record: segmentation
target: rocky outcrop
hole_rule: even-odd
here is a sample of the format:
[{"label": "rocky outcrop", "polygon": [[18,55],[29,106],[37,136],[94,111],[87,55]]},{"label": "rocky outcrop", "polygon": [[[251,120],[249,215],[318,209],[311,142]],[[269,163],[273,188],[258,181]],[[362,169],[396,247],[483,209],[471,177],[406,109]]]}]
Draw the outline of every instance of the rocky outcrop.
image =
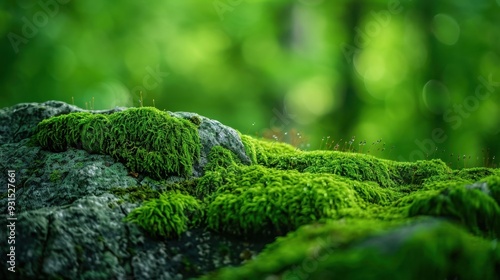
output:
[{"label": "rocky outcrop", "polygon": [[[212,233],[201,228],[189,230],[177,239],[169,240],[154,238],[134,224],[123,222],[127,214],[142,203],[141,201],[125,201],[115,194],[120,189],[125,190],[139,186],[146,185],[155,190],[166,184],[187,179],[174,177],[161,182],[142,175],[133,176],[121,162],[117,162],[109,155],[91,154],[82,149],[70,148],[63,152],[51,152],[31,144],[30,140],[38,123],[47,118],[86,110],[61,102],[50,101],[43,103],[26,103],[0,110],[0,162],[3,170],[0,175],[1,191],[2,220],[6,220],[10,212],[15,219],[15,273],[9,272],[7,263],[3,262],[0,279],[49,279],[53,278],[74,279],[181,279],[207,272],[222,266],[239,264],[245,260],[240,257],[241,252],[257,252],[263,247],[264,241],[250,243]],[[196,116],[200,118],[199,134],[202,146],[200,159],[195,168],[194,177],[202,175],[203,169],[212,146],[222,146],[234,151],[243,162],[249,162],[237,132],[219,122],[191,113],[169,113],[175,117],[188,119]],[[7,170],[15,170],[15,207],[12,212],[7,208],[8,198],[7,190],[8,176]],[[110,110],[90,111],[97,114],[110,114],[122,111],[126,108],[117,108]],[[7,240],[8,231],[0,231],[0,240]]]},{"label": "rocky outcrop", "polygon": [[[194,113],[161,111],[153,108],[139,109],[116,108],[111,110],[89,111],[61,102],[51,101],[43,103],[25,103],[0,110],[0,202],[4,207],[0,217],[9,229],[0,232],[7,254],[0,275],[0,279],[184,279],[194,277],[209,279],[323,279],[333,276],[344,279],[388,278],[413,279],[496,279],[500,277],[500,251],[497,240],[500,235],[500,170],[487,168],[452,170],[441,161],[395,162],[357,153],[330,151],[305,152],[286,144],[254,139],[222,124]],[[190,138],[184,143],[180,131],[188,131]],[[156,134],[164,122],[169,124],[160,135]],[[126,125],[145,121],[143,126]],[[103,145],[107,141],[114,141],[112,146]],[[147,169],[140,166],[154,162]],[[165,165],[176,166],[170,170]]]}]

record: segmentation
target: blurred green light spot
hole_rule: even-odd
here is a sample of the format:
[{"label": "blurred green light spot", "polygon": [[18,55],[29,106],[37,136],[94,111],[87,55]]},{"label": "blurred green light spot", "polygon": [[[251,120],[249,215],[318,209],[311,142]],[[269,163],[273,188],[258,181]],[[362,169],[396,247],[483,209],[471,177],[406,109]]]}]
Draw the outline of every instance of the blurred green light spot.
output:
[{"label": "blurred green light spot", "polygon": [[439,81],[435,80],[430,80],[424,85],[422,93],[423,100],[425,105],[428,110],[434,113],[439,114],[443,113],[446,108],[448,108],[450,104],[450,94],[448,88],[444,84]]},{"label": "blurred green light spot", "polygon": [[439,14],[433,17],[433,32],[436,38],[442,43],[448,45],[454,45],[458,41],[460,34],[460,27],[457,22],[454,18],[448,15],[444,14]]},{"label": "blurred green light spot", "polygon": [[287,106],[292,110],[294,115],[297,115],[297,122],[305,124],[313,121],[317,118],[329,113],[334,107],[335,103],[335,97],[332,88],[332,84],[329,78],[319,76],[307,80],[300,83],[296,86],[287,94],[286,99]]}]

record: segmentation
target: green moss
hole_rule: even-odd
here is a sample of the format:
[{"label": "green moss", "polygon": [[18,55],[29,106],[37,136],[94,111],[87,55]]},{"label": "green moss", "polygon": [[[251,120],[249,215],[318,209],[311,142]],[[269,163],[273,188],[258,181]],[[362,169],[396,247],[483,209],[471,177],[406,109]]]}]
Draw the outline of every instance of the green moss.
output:
[{"label": "green moss", "polygon": [[205,171],[211,171],[215,170],[219,168],[225,168],[234,165],[241,164],[241,162],[235,154],[231,151],[221,146],[214,146],[211,150],[208,156],[208,162],[205,167]]},{"label": "green moss", "polygon": [[[397,279],[450,279],[454,278],[465,279],[494,279],[499,276],[494,270],[500,263],[500,255],[497,247],[492,251],[490,242],[472,237],[460,228],[445,223],[433,225],[428,225],[417,230],[409,237],[403,240],[400,245],[389,252],[375,242],[369,246],[350,247],[350,250],[341,252],[326,256],[324,261],[319,264],[317,270],[310,275],[312,279],[320,279],[333,273],[342,279],[388,279],[397,275]],[[364,269],[353,270],[352,267],[361,267]]]},{"label": "green moss", "polygon": [[467,226],[471,232],[480,235],[482,234],[493,237],[500,236],[500,207],[493,197],[484,192],[478,188],[472,188],[461,185],[457,185],[447,188],[439,192],[427,192],[428,195],[421,196],[414,201],[409,210],[409,216],[424,215],[447,217],[454,219]]},{"label": "green moss", "polygon": [[489,176],[481,180],[479,183],[486,183],[486,186],[482,185],[479,186],[481,187],[485,186],[484,187],[486,188],[486,192],[490,194],[497,203],[499,206],[500,204],[500,175],[497,168],[497,173],[498,175]]},{"label": "green moss", "polygon": [[240,137],[245,148],[245,152],[249,157],[252,163],[255,164],[268,165],[269,161],[273,161],[280,155],[291,155],[295,154],[299,151],[292,146],[284,143],[273,142],[265,140],[259,140],[247,135],[240,134]]},{"label": "green moss", "polygon": [[147,185],[142,185],[138,186],[134,186],[125,188],[116,187],[111,189],[109,192],[129,202],[140,202],[154,199],[159,198],[160,192],[154,189]]},{"label": "green moss", "polygon": [[92,153],[109,154],[114,158],[123,162],[132,172],[143,172],[156,179],[166,178],[171,175],[188,176],[192,173],[193,164],[200,158],[200,142],[196,126],[192,121],[171,117],[168,113],[149,107],[132,108],[109,115],[84,113],[73,113],[50,118],[39,123],[32,139],[32,142],[46,149],[57,152],[65,150],[69,147],[80,148]]},{"label": "green moss", "polygon": [[[383,211],[372,213],[372,207],[386,207],[402,195],[392,190],[382,188],[374,183],[366,183],[354,181],[334,174],[321,174],[303,173],[293,170],[286,171],[268,168],[257,165],[250,166],[232,165],[226,168],[207,172],[197,185],[198,192],[203,194],[210,193],[205,200],[207,204],[207,221],[209,228],[218,231],[247,235],[283,233],[295,229],[301,225],[327,218],[332,219],[339,219],[345,217],[360,217],[385,215]],[[399,209],[399,216],[403,215],[404,209]]]},{"label": "green moss", "polygon": [[185,195],[178,193],[163,193],[157,199],[153,199],[148,201],[128,214],[124,221],[136,223],[154,236],[159,236],[169,238],[177,237],[191,227],[196,225],[203,221],[204,217],[203,212],[203,208],[198,200],[191,196]]},{"label": "green moss", "polygon": [[391,177],[391,170],[386,161],[367,155],[352,153],[346,153],[334,151],[314,151],[312,152],[302,152],[298,153],[294,156],[279,156],[276,161],[272,162],[269,167],[286,170],[293,169],[301,172],[320,173],[329,173],[338,175],[358,181],[373,181],[384,187],[396,186]]},{"label": "green moss", "polygon": [[[497,236],[497,212],[498,204],[486,194],[472,195],[466,186],[482,176],[496,173],[490,169],[473,169],[453,171],[440,160],[418,161],[413,163],[384,160],[367,155],[332,151],[317,151],[307,152],[298,150],[286,144],[272,142],[241,135],[245,147],[254,165],[244,166],[235,161],[231,152],[221,147],[217,147],[212,150],[206,174],[200,180],[196,189],[195,195],[203,199],[207,206],[207,223],[209,228],[216,231],[248,236],[259,234],[279,234],[294,230],[301,225],[326,219],[358,218],[384,220],[404,220],[415,216],[430,215],[449,218],[462,224],[475,234]],[[462,192],[451,192],[454,199],[447,201],[448,205],[443,208],[437,198],[449,190],[466,190]],[[477,206],[469,196],[482,202]]]},{"label": "green moss", "polygon": [[143,185],[127,187],[126,188],[120,187],[113,187],[109,192],[129,202],[135,203],[136,202],[142,202],[150,200],[159,198],[161,193],[174,192],[180,193],[186,195],[190,195],[194,194],[198,179],[189,179],[191,180],[186,180],[176,183],[164,183],[158,187],[154,188],[148,185]]},{"label": "green moss", "polygon": [[422,160],[414,162],[398,162],[388,161],[393,166],[392,171],[391,177],[393,181],[397,184],[421,184],[425,182],[425,180],[434,176],[440,176],[448,174],[452,172],[452,171],[442,160],[438,159],[434,159],[430,160]]},{"label": "green moss", "polygon": [[486,168],[482,167],[476,167],[472,168],[469,168],[465,169],[455,170],[446,177],[447,176],[443,176],[440,178],[435,178],[435,180],[458,179],[458,178],[472,182],[474,182],[486,177],[489,176],[496,174],[495,169]]},{"label": "green moss", "polygon": [[57,182],[59,182],[61,180],[62,176],[59,170],[56,170],[52,171],[49,177],[49,180],[54,183]]},{"label": "green moss", "polygon": [[359,181],[373,181],[384,187],[393,187],[402,185],[417,184],[421,184],[426,179],[433,176],[443,175],[451,173],[451,169],[441,160],[419,161],[411,163],[407,162],[396,162],[388,160],[379,159],[370,155],[355,153],[332,151],[315,151],[307,152],[299,150],[287,144],[255,139],[249,136],[243,135],[241,137],[247,153],[251,159],[252,163],[283,170],[296,170],[301,172],[320,173],[329,173],[338,175]]},{"label": "green moss", "polygon": [[[480,263],[489,268],[499,264],[500,254],[496,246],[491,250],[491,239],[500,237],[500,173],[499,169],[479,168],[452,170],[441,160],[409,162],[396,162],[362,154],[333,151],[302,151],[289,145],[240,135],[252,165],[246,166],[230,151],[220,146],[213,147],[209,154],[204,176],[199,179],[153,188],[144,186],[112,190],[115,194],[128,201],[144,203],[129,214],[125,220],[136,223],[155,236],[176,237],[192,226],[206,226],[213,231],[257,238],[262,235],[289,235],[272,244],[255,260],[240,268],[225,269],[214,273],[211,277],[223,279],[262,279],[274,275],[280,278],[294,278],[323,279],[334,275],[340,279],[392,278],[396,273],[400,279],[435,278],[493,278],[492,269],[480,270]],[[164,178],[170,175],[189,175],[199,155],[200,145],[196,128],[198,119],[180,120],[152,108],[128,110],[108,116],[80,113],[61,116],[40,123],[33,140],[43,147],[55,151],[65,150],[69,147],[81,148],[91,152],[108,154],[124,162],[134,172],[144,172],[155,178]],[[397,229],[432,217],[438,217],[442,222],[425,227],[409,236],[404,229],[400,237]],[[311,262],[311,251],[315,252],[314,260],[316,269],[303,274],[303,262]],[[421,267],[427,267],[429,272],[421,272]],[[414,256],[423,256],[416,262]]]},{"label": "green moss", "polygon": [[257,258],[240,267],[223,268],[200,279],[266,279],[271,277],[281,279],[433,279],[497,279],[500,274],[495,268],[500,265],[500,249],[494,243],[471,236],[462,229],[447,223],[432,221],[427,222],[399,223],[368,220],[346,220],[341,223],[335,222],[307,225],[269,245]]}]

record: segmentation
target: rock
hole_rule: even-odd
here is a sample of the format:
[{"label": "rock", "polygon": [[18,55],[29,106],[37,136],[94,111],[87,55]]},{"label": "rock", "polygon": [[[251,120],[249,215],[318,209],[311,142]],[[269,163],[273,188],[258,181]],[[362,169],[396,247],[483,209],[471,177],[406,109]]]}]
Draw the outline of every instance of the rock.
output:
[{"label": "rock", "polygon": [[[7,205],[7,169],[15,171],[15,209],[13,213],[16,220],[16,273],[11,273],[6,269],[1,269],[0,278],[5,279],[23,278],[102,279],[116,278],[121,279],[180,279],[215,269],[223,265],[238,264],[242,261],[236,253],[245,249],[261,250],[263,242],[244,245],[243,242],[196,229],[186,233],[177,240],[164,240],[151,237],[134,224],[123,222],[124,217],[141,203],[125,201],[113,194],[111,190],[133,188],[146,184],[158,189],[163,183],[141,175],[134,178],[121,162],[116,162],[110,155],[90,154],[84,150],[71,148],[59,153],[50,152],[31,144],[29,139],[34,133],[38,122],[54,116],[87,111],[62,102],[49,101],[42,103],[26,103],[0,110],[0,161],[3,167],[0,176],[2,205]],[[175,117],[188,119],[196,116],[201,119],[199,131],[202,146],[200,161],[195,167],[194,177],[202,175],[211,147],[219,145],[233,150],[243,162],[249,162],[244,152],[243,146],[236,131],[216,121],[190,113],[169,113]],[[122,111],[126,108],[116,108],[111,110],[89,111],[93,113],[110,114]],[[173,176],[165,182],[181,182],[187,179]],[[7,240],[6,231],[0,231],[1,240]],[[6,220],[8,209],[4,208],[2,219]],[[219,252],[220,247],[232,249]]]},{"label": "rock", "polygon": [[[179,279],[205,271],[209,271],[221,266],[226,256],[218,250],[222,246],[229,246],[236,251],[242,251],[246,247],[240,242],[236,242],[201,231],[194,231],[185,235],[178,240],[161,241],[147,236],[134,225],[122,222],[127,212],[126,207],[119,205],[119,200],[111,194],[99,196],[86,196],[63,207],[51,207],[30,211],[25,211],[18,215],[16,246],[17,273],[23,275],[22,279],[49,278],[58,277],[64,279],[127,279],[132,277],[136,279]],[[2,270],[2,279],[13,279],[13,274],[6,274],[6,270]],[[236,264],[242,261],[236,256],[232,256],[229,264]],[[2,231],[2,239],[6,239]]]},{"label": "rock", "polygon": [[[487,168],[452,170],[439,160],[400,163],[357,153],[330,151],[305,152],[286,144],[254,139],[220,123],[194,113],[168,112],[169,116],[196,128],[200,156],[195,155],[191,173],[162,172],[156,177],[148,170],[132,170],[130,166],[140,166],[151,150],[131,156],[137,163],[132,165],[108,150],[85,141],[95,141],[92,134],[103,135],[111,127],[88,125],[85,138],[77,133],[57,145],[52,142],[69,130],[57,121],[71,113],[94,114],[104,121],[132,111],[125,108],[90,112],[62,102],[49,101],[44,103],[27,103],[0,110],[0,191],[0,204],[5,205],[0,218],[6,222],[8,230],[0,231],[0,240],[4,240],[10,262],[3,262],[0,279],[180,279],[195,277],[213,279],[323,279],[334,274],[344,279],[358,279],[380,275],[386,278],[398,276],[403,279],[418,279],[421,266],[432,267],[431,278],[495,279],[500,277],[495,267],[500,267],[500,250],[496,241],[500,234],[500,170]],[[173,213],[191,222],[178,235],[154,236],[145,229],[174,221]],[[46,142],[39,141],[40,122],[54,116]],[[139,148],[126,133],[122,152],[127,153]],[[188,199],[201,210],[187,215],[182,204]],[[146,210],[152,212],[138,223],[124,219]],[[168,149],[156,154],[161,164],[163,153],[177,152]],[[154,206],[161,198],[164,211]],[[197,149],[186,149],[184,154],[196,153]],[[147,109],[155,114],[161,110]],[[49,150],[56,145],[58,152]],[[170,156],[170,164],[177,164]]]},{"label": "rock", "polygon": [[[117,107],[109,110],[85,110],[63,102],[57,101],[48,101],[43,103],[24,103],[20,104],[0,110],[0,144],[15,143],[32,136],[37,125],[40,121],[55,116],[77,112],[89,112],[103,114],[109,114],[122,111],[126,108]],[[185,119],[191,119],[196,116],[202,120],[199,129],[200,140],[202,145],[199,163],[194,166],[195,176],[201,176],[203,172],[203,168],[208,161],[207,157],[213,146],[221,146],[234,152],[244,164],[249,164],[250,160],[244,151],[244,148],[240,138],[235,130],[222,124],[218,121],[212,120],[194,113],[182,112],[167,112],[175,117]]]},{"label": "rock", "polygon": [[[87,111],[72,105],[58,101],[48,101],[43,103],[23,103],[10,107],[4,108],[0,110],[0,144],[9,143],[15,143],[21,140],[29,137],[33,134],[33,130],[39,122],[50,117],[75,112],[80,112]],[[90,112],[107,114],[123,110],[125,108],[117,108],[107,110],[95,110]]]},{"label": "rock", "polygon": [[[70,149],[63,153],[54,153],[45,151],[38,147],[27,147],[28,139],[24,139],[16,143],[12,143],[1,145],[0,150],[3,162],[11,169],[16,170],[16,175],[18,179],[16,195],[17,212],[40,209],[46,207],[69,205],[80,198],[90,195],[99,195],[109,192],[111,188],[137,186],[138,181],[132,177],[127,176],[128,172],[123,164],[114,162],[111,156],[90,154],[82,150]],[[3,191],[5,191],[5,185],[2,185]],[[2,174],[4,180],[6,174]]]},{"label": "rock", "polygon": [[250,164],[250,160],[246,153],[242,142],[238,134],[235,130],[228,127],[215,120],[212,120],[194,113],[184,112],[178,112],[176,113],[172,113],[173,116],[189,119],[195,116],[201,118],[201,123],[198,129],[202,146],[200,161],[199,165],[195,166],[195,176],[202,174],[203,168],[208,162],[208,155],[213,147],[217,146],[221,146],[231,151],[245,164]]}]

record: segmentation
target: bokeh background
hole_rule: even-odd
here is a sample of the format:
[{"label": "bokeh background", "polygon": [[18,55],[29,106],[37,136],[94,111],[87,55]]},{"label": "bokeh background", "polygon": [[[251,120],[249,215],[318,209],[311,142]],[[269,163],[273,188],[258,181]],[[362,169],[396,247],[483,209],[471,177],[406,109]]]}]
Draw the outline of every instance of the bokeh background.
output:
[{"label": "bokeh background", "polygon": [[23,0],[19,1],[2,1],[0,13],[0,108],[23,102],[41,102],[54,99],[72,103],[83,108],[105,109],[117,106],[151,106],[172,111],[191,111],[216,119],[245,133],[291,143],[302,149],[334,149],[373,154],[384,158],[412,161],[427,158],[441,158],[454,167],[497,166],[500,152],[500,0],[394,1],[257,0],[175,1],[118,1]]}]

